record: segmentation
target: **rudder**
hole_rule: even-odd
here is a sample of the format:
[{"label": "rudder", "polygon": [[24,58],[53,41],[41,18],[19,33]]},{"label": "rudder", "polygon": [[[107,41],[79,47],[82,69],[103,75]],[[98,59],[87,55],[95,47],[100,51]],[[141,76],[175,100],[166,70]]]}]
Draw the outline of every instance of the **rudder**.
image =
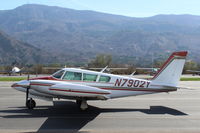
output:
[{"label": "rudder", "polygon": [[160,84],[169,86],[173,86],[177,87],[182,73],[186,58],[187,54],[187,51],[182,51],[178,52],[175,52],[171,54],[171,55],[163,65],[153,78],[152,81],[155,84]]}]

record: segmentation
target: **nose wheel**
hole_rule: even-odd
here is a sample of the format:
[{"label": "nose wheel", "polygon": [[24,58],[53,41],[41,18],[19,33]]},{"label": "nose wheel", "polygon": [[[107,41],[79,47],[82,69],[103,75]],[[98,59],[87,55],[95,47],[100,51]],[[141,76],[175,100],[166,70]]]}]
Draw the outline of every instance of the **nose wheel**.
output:
[{"label": "nose wheel", "polygon": [[[31,109],[35,108],[36,104],[36,102],[31,98],[29,98],[29,93],[30,85],[27,86],[26,95],[26,107],[29,109]],[[29,74],[28,76],[28,81],[29,79]]]},{"label": "nose wheel", "polygon": [[35,100],[34,100],[31,98],[26,101],[26,106],[28,109],[32,109],[36,107],[36,103]]}]

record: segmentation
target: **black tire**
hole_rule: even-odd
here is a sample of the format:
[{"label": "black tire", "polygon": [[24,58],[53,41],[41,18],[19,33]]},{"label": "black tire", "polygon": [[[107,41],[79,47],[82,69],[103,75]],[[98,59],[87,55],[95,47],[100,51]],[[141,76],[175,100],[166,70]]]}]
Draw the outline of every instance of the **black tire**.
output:
[{"label": "black tire", "polygon": [[31,109],[35,108],[36,104],[36,103],[33,99],[29,99],[26,103],[26,107],[29,109]]},{"label": "black tire", "polygon": [[81,102],[83,101],[80,100],[76,100],[76,104],[80,107],[81,106]]}]

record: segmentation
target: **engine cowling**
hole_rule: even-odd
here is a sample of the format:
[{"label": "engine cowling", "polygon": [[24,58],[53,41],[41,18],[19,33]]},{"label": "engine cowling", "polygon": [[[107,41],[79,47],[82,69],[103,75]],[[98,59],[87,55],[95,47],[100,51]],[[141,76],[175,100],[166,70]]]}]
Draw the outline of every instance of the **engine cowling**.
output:
[{"label": "engine cowling", "polygon": [[110,91],[101,89],[96,87],[93,87],[84,85],[76,84],[66,83],[64,84],[60,84],[52,85],[49,89],[51,92],[52,93],[57,95],[70,96],[87,97],[103,97],[101,96],[105,97],[111,93]]}]

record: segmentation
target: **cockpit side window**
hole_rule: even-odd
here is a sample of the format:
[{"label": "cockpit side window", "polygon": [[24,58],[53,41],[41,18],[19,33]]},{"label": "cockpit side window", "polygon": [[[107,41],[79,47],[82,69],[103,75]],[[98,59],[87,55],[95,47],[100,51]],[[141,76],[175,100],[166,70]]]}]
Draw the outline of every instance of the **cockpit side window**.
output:
[{"label": "cockpit side window", "polygon": [[68,72],[70,71],[66,72],[64,76],[63,75],[63,80],[82,80],[82,73],[74,72]]},{"label": "cockpit side window", "polygon": [[99,79],[99,82],[109,82],[111,78],[108,76],[103,76],[101,75]]},{"label": "cockpit side window", "polygon": [[89,74],[83,73],[83,81],[96,81],[97,77],[97,75],[91,74]]},{"label": "cockpit side window", "polygon": [[60,79],[62,76],[64,72],[64,70],[61,70],[57,72],[52,75],[54,78]]}]

